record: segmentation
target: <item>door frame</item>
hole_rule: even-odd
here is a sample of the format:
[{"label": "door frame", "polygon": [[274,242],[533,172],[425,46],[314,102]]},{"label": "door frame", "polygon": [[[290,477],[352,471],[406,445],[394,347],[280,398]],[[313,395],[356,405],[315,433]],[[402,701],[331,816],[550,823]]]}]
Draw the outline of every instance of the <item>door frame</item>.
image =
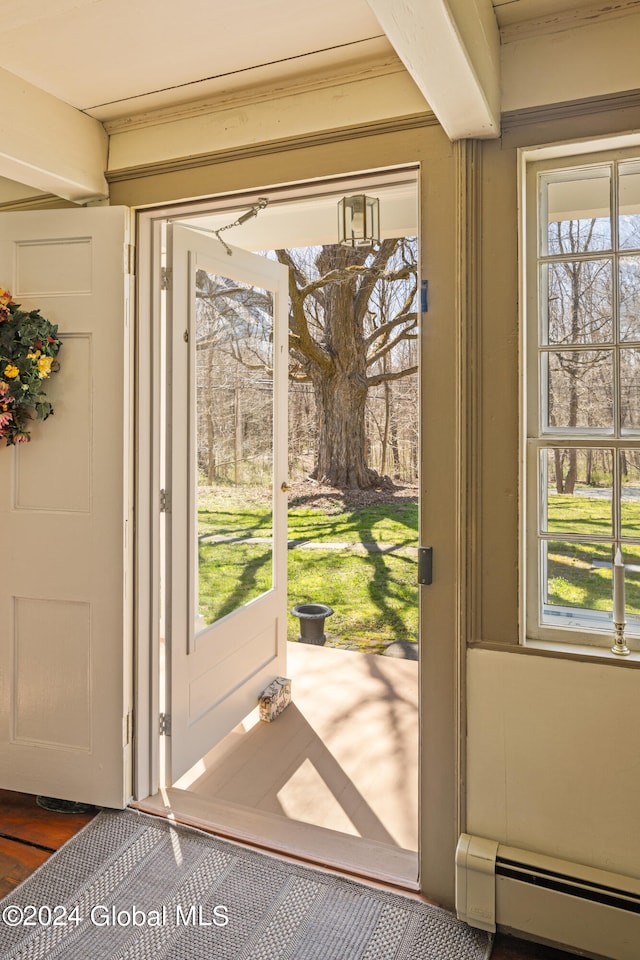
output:
[{"label": "door frame", "polygon": [[[264,187],[191,201],[173,202],[137,208],[139,281],[138,286],[137,455],[138,502],[137,607],[137,729],[135,767],[135,797],[141,800],[157,791],[159,783],[159,631],[158,608],[160,471],[156,456],[160,446],[160,429],[157,414],[160,395],[158,342],[153,334],[160,317],[160,245],[162,221],[229,210],[230,214],[253,204],[266,192],[286,201],[326,190],[330,184],[354,187],[356,182],[373,187],[391,171],[413,175],[417,180],[420,266],[433,272],[431,316],[422,318],[421,355],[427,384],[421,381],[421,534],[436,546],[434,586],[428,596],[421,590],[420,737],[420,884],[424,893],[446,906],[453,906],[454,843],[464,823],[464,743],[462,717],[465,639],[451,600],[463,593],[456,575],[465,534],[456,523],[454,543],[451,524],[457,505],[458,487],[452,492],[450,477],[459,465],[455,459],[462,423],[459,413],[458,368],[451,362],[458,357],[460,326],[451,320],[457,271],[455,265],[455,241],[460,236],[451,218],[452,205],[456,210],[455,225],[457,229],[465,199],[455,178],[453,157],[445,152],[431,168],[428,162],[407,161],[389,168],[306,181],[274,188]],[[424,429],[428,402],[449,403],[450,409],[437,425]],[[425,249],[424,229],[426,222],[443,224],[444,242]],[[442,630],[433,630],[431,650],[425,644],[425,609]],[[446,444],[442,474],[442,451],[435,448],[444,436]],[[452,502],[440,510],[442,494]],[[431,513],[429,530],[424,522],[428,508]],[[443,378],[448,378],[444,395],[440,391]],[[427,476],[431,478],[430,488],[424,487]],[[425,198],[431,203],[427,218]],[[439,557],[437,545],[445,546]],[[434,791],[435,771],[439,781]],[[429,329],[437,320],[438,330]]]}]

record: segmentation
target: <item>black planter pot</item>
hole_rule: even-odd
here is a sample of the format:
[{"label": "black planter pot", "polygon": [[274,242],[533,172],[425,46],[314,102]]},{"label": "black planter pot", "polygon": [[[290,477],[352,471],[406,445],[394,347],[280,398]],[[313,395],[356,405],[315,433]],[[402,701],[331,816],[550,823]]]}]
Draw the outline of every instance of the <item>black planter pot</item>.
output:
[{"label": "black planter pot", "polygon": [[327,605],[316,603],[304,603],[295,606],[290,612],[300,620],[300,632],[299,641],[322,646],[326,641],[324,630],[325,619],[333,614],[333,609]]}]

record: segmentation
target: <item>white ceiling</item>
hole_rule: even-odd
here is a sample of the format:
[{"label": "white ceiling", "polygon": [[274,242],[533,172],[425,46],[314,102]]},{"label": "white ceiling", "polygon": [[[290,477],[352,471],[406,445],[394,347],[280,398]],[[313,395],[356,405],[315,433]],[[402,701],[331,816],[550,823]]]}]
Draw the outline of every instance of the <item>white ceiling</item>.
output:
[{"label": "white ceiling", "polygon": [[[366,0],[145,0],[0,0],[2,12],[2,68],[102,121],[233,90],[282,81],[291,77],[352,66],[362,59],[395,55],[391,46]],[[594,0],[492,0],[500,28],[568,9],[607,10],[635,5],[635,0],[618,0],[615,4]]]},{"label": "white ceiling", "polygon": [[170,103],[172,90],[180,89],[185,99],[202,92],[189,88],[215,78],[228,78],[228,83],[242,81],[245,73],[271,65],[282,75],[293,69],[299,72],[351,60],[372,48],[391,52],[391,48],[365,0],[323,0],[319,3],[288,0],[121,0],[2,0],[2,67],[88,114],[118,114],[127,100],[129,112],[138,109],[137,99],[151,93],[163,93]]}]

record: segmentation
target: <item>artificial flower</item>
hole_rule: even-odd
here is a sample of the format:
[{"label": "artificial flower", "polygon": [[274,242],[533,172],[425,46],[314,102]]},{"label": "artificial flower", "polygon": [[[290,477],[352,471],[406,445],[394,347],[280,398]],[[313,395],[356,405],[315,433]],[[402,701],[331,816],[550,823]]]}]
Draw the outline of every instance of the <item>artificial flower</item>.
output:
[{"label": "artificial flower", "polygon": [[48,378],[51,372],[51,368],[53,361],[53,357],[40,357],[37,364],[40,379]]},{"label": "artificial flower", "polygon": [[57,333],[57,327],[41,316],[39,310],[23,310],[6,289],[0,286],[0,417],[0,438],[4,439],[7,445],[28,442],[30,438],[30,425],[33,421],[45,419],[54,411],[43,389],[43,382],[59,369],[56,356],[61,346]]}]

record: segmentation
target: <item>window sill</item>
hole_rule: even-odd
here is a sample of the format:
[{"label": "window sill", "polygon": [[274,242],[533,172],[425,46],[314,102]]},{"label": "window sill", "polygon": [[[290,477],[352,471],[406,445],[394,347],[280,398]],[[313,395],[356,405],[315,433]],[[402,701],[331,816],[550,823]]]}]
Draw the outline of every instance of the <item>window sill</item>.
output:
[{"label": "window sill", "polygon": [[613,664],[635,669],[640,669],[640,651],[632,650],[629,655],[624,657],[614,654],[609,647],[584,644],[537,640],[527,640],[523,643],[499,643],[488,641],[480,641],[472,642],[469,646],[474,649],[487,649],[496,652],[512,653],[520,655],[539,656],[558,659],[571,659],[586,662],[595,662],[609,665]]},{"label": "window sill", "polygon": [[610,646],[590,644],[571,643],[554,641],[534,640],[527,639],[522,646],[526,649],[560,653],[566,657],[572,656],[590,660],[605,661],[615,663],[635,663],[640,665],[640,651],[632,650],[627,656],[621,656],[613,653]]}]

